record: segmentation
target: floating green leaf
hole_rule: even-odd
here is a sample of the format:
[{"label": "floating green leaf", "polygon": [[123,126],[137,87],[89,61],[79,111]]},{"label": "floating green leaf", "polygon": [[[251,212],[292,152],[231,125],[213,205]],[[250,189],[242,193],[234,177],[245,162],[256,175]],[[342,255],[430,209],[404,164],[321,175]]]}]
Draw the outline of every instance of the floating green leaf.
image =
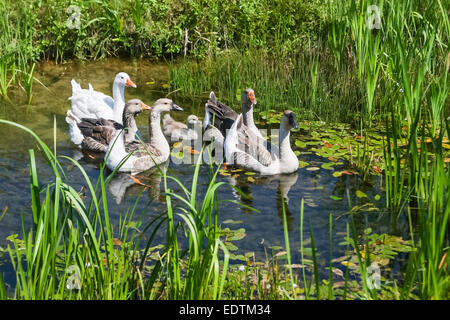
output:
[{"label": "floating green leaf", "polygon": [[228,224],[239,224],[244,222],[242,220],[238,220],[228,219],[224,221],[223,222],[223,223]]},{"label": "floating green leaf", "polygon": [[177,152],[172,152],[171,155],[178,159],[183,159],[184,155],[185,154],[181,151]]},{"label": "floating green leaf", "polygon": [[359,190],[356,191],[356,196],[359,198],[368,198],[366,194],[363,192]]},{"label": "floating green leaf", "polygon": [[255,253],[253,252],[246,252],[245,255],[246,258],[250,258],[254,256]]},{"label": "floating green leaf", "polygon": [[272,247],[268,247],[271,249],[277,251],[283,249],[283,247],[279,246],[270,246]]},{"label": "floating green leaf", "polygon": [[309,164],[309,163],[304,161],[299,161],[299,168],[303,168],[310,165]]},{"label": "floating green leaf", "polygon": [[295,143],[295,145],[299,148],[306,148],[307,144],[306,142],[300,140],[296,140]]},{"label": "floating green leaf", "polygon": [[333,170],[333,166],[336,164],[333,162],[327,162],[329,163],[325,163],[321,165],[321,168],[328,170]]},{"label": "floating green leaf", "polygon": [[230,259],[235,260],[247,261],[246,260],[246,258],[241,254],[237,255],[230,253]]}]

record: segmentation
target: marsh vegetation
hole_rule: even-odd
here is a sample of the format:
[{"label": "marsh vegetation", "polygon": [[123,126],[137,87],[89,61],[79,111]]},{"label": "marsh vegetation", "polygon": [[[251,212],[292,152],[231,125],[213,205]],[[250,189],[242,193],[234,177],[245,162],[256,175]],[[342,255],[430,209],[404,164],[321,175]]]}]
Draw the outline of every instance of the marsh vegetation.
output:
[{"label": "marsh vegetation", "polygon": [[[422,299],[448,299],[450,290],[449,257],[450,118],[448,75],[450,69],[448,3],[444,1],[355,1],[250,0],[234,2],[214,1],[77,1],[79,28],[69,28],[66,21],[75,11],[67,12],[72,2],[28,0],[21,4],[7,0],[0,3],[0,89],[1,127],[6,136],[16,133],[24,142],[16,145],[12,138],[5,139],[0,163],[2,183],[8,186],[12,170],[21,184],[15,189],[28,204],[16,212],[16,230],[0,249],[0,257],[13,276],[0,277],[0,297],[22,299]],[[155,197],[145,195],[153,188],[150,181],[127,199],[126,205],[117,208],[109,188],[119,174],[108,171],[102,161],[92,164],[88,156],[74,161],[63,116],[70,104],[53,94],[69,88],[68,76],[101,83],[106,71],[114,75],[118,64],[137,79],[138,89],[129,95],[152,100],[165,95],[188,107],[189,112],[203,117],[203,107],[210,91],[238,111],[242,89],[252,86],[258,101],[255,124],[269,130],[278,127],[283,109],[295,110],[300,127],[292,133],[291,142],[300,161],[298,176],[278,178],[279,184],[249,172],[217,165],[195,164],[184,170],[172,165],[152,172],[162,193]],[[258,225],[275,215],[277,219],[277,240],[264,238]],[[8,220],[11,211],[6,203],[1,209],[0,224]],[[77,68],[77,62],[109,57],[121,57],[91,62]],[[42,116],[40,126],[27,114]],[[92,63],[100,67],[87,76]],[[156,62],[148,68],[148,59]],[[272,203],[266,202],[275,193]]]}]

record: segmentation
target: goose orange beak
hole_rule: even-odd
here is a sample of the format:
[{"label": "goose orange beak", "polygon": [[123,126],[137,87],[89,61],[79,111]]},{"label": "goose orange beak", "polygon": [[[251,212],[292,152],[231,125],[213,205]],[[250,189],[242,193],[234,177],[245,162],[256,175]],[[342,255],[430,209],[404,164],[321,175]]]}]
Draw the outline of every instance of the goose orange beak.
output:
[{"label": "goose orange beak", "polygon": [[151,107],[143,103],[142,104],[142,110],[150,110],[151,108]]},{"label": "goose orange beak", "polygon": [[253,91],[251,91],[250,93],[249,91],[248,97],[252,104],[256,104],[256,100],[255,95]]},{"label": "goose orange beak", "polygon": [[128,78],[126,81],[126,85],[130,87],[136,88],[136,84],[135,83],[131,81],[132,80]]}]

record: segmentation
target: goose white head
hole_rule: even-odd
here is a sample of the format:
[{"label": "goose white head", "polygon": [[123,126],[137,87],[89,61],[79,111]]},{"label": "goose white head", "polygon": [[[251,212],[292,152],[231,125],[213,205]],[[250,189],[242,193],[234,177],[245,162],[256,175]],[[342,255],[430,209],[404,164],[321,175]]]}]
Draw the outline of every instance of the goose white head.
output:
[{"label": "goose white head", "polygon": [[129,99],[125,105],[124,110],[124,118],[129,117],[134,117],[146,110],[151,110],[151,107],[150,107],[144,103],[139,99]]},{"label": "goose white head", "polygon": [[296,116],[294,112],[290,110],[285,110],[282,117],[280,124],[286,131],[290,131],[292,128],[297,129],[298,127],[297,121],[296,120]]},{"label": "goose white head", "polygon": [[155,101],[152,107],[152,113],[157,113],[168,112],[172,110],[181,111],[183,111],[183,109],[174,103],[171,99],[166,98],[162,98]]},{"label": "goose white head", "polygon": [[136,88],[136,86],[131,80],[128,74],[124,72],[119,72],[115,77],[113,85],[113,98],[114,102],[113,113],[113,119],[117,122],[122,123],[122,119],[124,107],[125,103],[124,90],[126,86]]},{"label": "goose white head", "polygon": [[197,124],[201,125],[201,123],[198,118],[197,116],[193,115],[189,115],[187,119],[187,124],[189,128],[195,128],[193,127]]},{"label": "goose white head", "polygon": [[125,87],[126,86],[136,88],[136,84],[132,81],[128,74],[124,72],[121,72],[117,74],[114,81],[114,84],[116,84],[121,87]]},{"label": "goose white head", "polygon": [[150,110],[151,108],[140,100],[138,99],[132,99],[127,101],[124,108],[123,115],[123,121],[122,123],[125,128],[125,141],[130,141],[135,139],[135,135],[138,130],[135,119],[139,114],[146,110]]}]

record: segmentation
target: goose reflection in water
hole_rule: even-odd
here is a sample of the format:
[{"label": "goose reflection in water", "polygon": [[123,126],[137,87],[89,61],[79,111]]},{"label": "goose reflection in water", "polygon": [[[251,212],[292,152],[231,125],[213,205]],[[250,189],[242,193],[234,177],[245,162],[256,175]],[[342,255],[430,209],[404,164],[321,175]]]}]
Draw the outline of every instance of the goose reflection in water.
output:
[{"label": "goose reflection in water", "polygon": [[[158,201],[161,193],[161,185],[162,177],[158,168],[153,168],[153,169],[134,175],[127,173],[116,173],[109,183],[108,188],[109,191],[113,196],[117,204],[121,204],[126,196],[137,196],[147,189],[150,199],[153,201]],[[163,164],[159,166],[161,170],[165,170],[168,164]]]},{"label": "goose reflection in water", "polygon": [[[289,209],[289,193],[292,187],[297,183],[298,177],[298,172],[285,175],[261,176],[252,176],[254,181],[250,182],[247,175],[240,175],[236,177],[227,177],[228,182],[243,192],[242,194],[233,189],[233,194],[236,200],[240,201],[247,206],[253,208],[253,201],[254,199],[251,192],[251,185],[268,185],[278,180],[277,193],[277,201],[278,213],[280,217],[280,223],[282,223],[283,216],[282,207],[282,201],[284,202],[285,206],[288,224],[288,228],[290,229],[290,223],[293,219]],[[243,207],[242,210],[247,213],[253,213],[250,209]]]},{"label": "goose reflection in water", "polygon": [[[140,194],[145,190],[147,190],[152,201],[158,201],[160,196],[161,191],[160,187],[162,179],[160,171],[156,168],[152,168],[152,169],[142,172],[136,175],[132,175],[128,173],[122,173],[116,172],[109,182],[107,187],[109,191],[113,196],[117,205],[122,203],[126,196],[136,196]],[[104,162],[104,154],[84,150],[76,149],[71,157],[77,161],[81,161],[99,168]],[[162,170],[167,170],[167,162],[158,166]],[[70,167],[74,167],[73,163]]]}]

